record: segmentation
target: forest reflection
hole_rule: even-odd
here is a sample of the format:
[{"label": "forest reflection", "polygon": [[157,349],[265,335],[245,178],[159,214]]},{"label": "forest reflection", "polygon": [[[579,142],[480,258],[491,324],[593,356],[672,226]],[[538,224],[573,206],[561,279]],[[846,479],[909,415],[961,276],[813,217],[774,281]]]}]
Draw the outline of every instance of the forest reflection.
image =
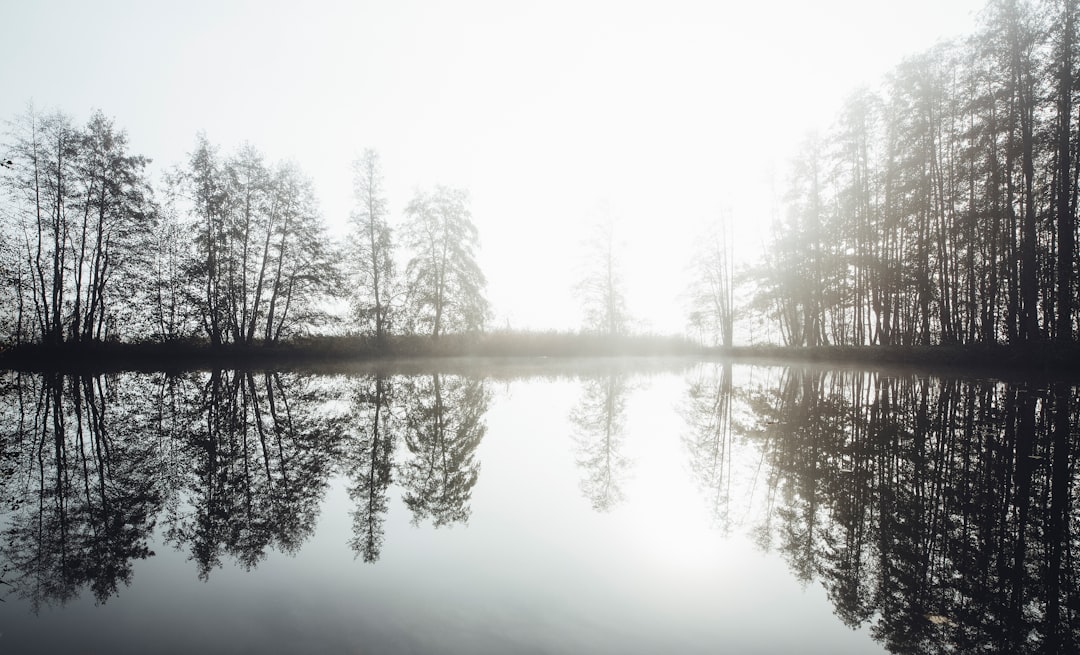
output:
[{"label": "forest reflection", "polygon": [[[910,377],[862,372],[785,369],[780,378],[734,390],[727,367],[720,367],[689,386],[692,466],[722,517],[730,509],[727,494],[731,443],[751,449],[748,466],[759,456],[769,472],[763,510],[755,514],[752,528],[762,549],[778,548],[798,579],[823,583],[838,616],[851,627],[870,624],[871,635],[894,653],[959,652],[1075,652],[1080,636],[1075,616],[1080,595],[1072,492],[1076,484],[1077,390],[1069,384],[1009,384],[987,381]],[[753,419],[737,426],[729,414],[732,404],[741,404]]]},{"label": "forest reflection", "polygon": [[[1080,601],[1080,572],[1073,526],[1079,401],[1076,388],[1066,383],[1031,384],[808,369],[747,369],[718,364],[698,366],[686,379],[676,430],[649,438],[682,437],[676,442],[719,530],[750,533],[761,549],[779,551],[797,579],[824,586],[839,618],[851,627],[869,625],[872,636],[893,652],[1070,652],[1080,641],[1075,615]],[[0,596],[24,598],[34,608],[67,603],[88,589],[101,604],[132,583],[135,564],[163,546],[185,553],[202,580],[228,563],[253,570],[272,552],[295,553],[313,536],[327,491],[339,476],[348,494],[352,531],[348,545],[363,562],[378,562],[397,493],[414,524],[437,528],[469,522],[492,393],[485,378],[449,374],[334,376],[220,370],[180,375],[115,374],[88,376],[8,374],[0,386],[0,490],[4,504],[0,518]],[[625,501],[633,404],[650,398],[629,372],[579,374],[579,398],[564,415],[583,502],[598,512],[616,511]]]}]

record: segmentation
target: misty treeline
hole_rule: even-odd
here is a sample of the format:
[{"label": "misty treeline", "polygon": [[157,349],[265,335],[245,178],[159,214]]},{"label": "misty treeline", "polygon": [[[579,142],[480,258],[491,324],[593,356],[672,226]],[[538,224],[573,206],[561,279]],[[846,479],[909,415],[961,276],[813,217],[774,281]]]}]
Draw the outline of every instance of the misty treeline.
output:
[{"label": "misty treeline", "polygon": [[[382,338],[393,331],[433,334],[481,329],[486,318],[485,279],[475,260],[478,241],[466,191],[442,187],[419,192],[405,208],[399,235],[392,232],[378,154],[367,150],[354,164],[355,201],[349,238],[342,244],[329,237],[311,181],[293,162],[270,163],[250,144],[225,155],[201,133],[186,161],[170,168],[154,183],[147,172],[148,158],[132,152],[125,131],[98,111],[82,127],[61,112],[42,113],[31,109],[11,122],[6,148],[12,162],[0,176],[5,191],[0,239],[0,308],[0,341],[55,344],[97,341],[170,341],[196,339],[215,345],[273,343],[335,324],[338,329]],[[352,308],[342,326],[340,307]]]},{"label": "misty treeline", "polygon": [[763,269],[757,307],[776,319],[785,342],[794,345],[853,344],[1019,343],[1040,340],[1072,340],[1077,333],[1077,150],[1080,146],[1076,25],[1078,8],[1075,0],[992,0],[980,15],[978,32],[963,41],[946,43],[905,60],[890,73],[879,91],[858,90],[847,99],[829,132],[808,136],[794,159],[781,214]]}]

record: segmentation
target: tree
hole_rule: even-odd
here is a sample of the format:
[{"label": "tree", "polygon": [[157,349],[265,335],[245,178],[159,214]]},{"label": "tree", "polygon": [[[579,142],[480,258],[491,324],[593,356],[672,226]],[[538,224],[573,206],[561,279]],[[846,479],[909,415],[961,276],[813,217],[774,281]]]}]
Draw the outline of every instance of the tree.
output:
[{"label": "tree", "polygon": [[339,255],[327,237],[311,181],[291,162],[268,167],[257,150],[248,145],[222,162],[204,135],[200,135],[186,169],[178,174],[179,190],[186,196],[192,223],[196,226],[195,255],[189,272],[202,289],[197,305],[203,329],[212,344],[271,342],[329,321],[324,302],[340,288]]},{"label": "tree", "polygon": [[355,209],[350,216],[353,228],[351,236],[351,251],[352,263],[357,277],[356,296],[353,300],[355,315],[361,327],[374,332],[377,341],[383,340],[391,325],[391,303],[395,272],[392,248],[391,230],[386,220],[387,212],[387,201],[384,195],[382,172],[378,154],[373,149],[367,149],[362,156],[353,163]]},{"label": "tree", "polygon": [[787,211],[782,222],[776,226],[777,235],[771,247],[767,267],[775,305],[774,311],[779,321],[785,344],[815,346],[824,343],[824,303],[826,243],[824,238],[823,165],[823,147],[821,139],[815,132],[808,135],[792,165],[789,190],[786,196]]},{"label": "tree", "polygon": [[766,295],[788,343],[874,343],[884,345],[1072,340],[1076,334],[1078,152],[1075,1],[992,0],[983,13],[980,31],[969,39],[940,45],[905,60],[888,76],[880,101],[864,93],[848,102],[835,129],[825,136],[818,158],[801,155],[791,180],[787,217],[767,254]]},{"label": "tree", "polygon": [[150,321],[155,338],[162,343],[191,336],[197,329],[193,299],[198,298],[199,288],[190,279],[192,244],[185,236],[187,226],[182,223],[174,203],[165,202],[158,214],[151,242],[151,260],[149,268],[148,301],[150,308]]},{"label": "tree", "polygon": [[69,328],[69,341],[105,340],[111,325],[119,327],[118,314],[135,302],[117,303],[113,298],[130,298],[149,264],[147,245],[150,241],[150,224],[155,214],[145,170],[149,159],[128,153],[126,135],[99,111],[94,113],[81,135],[75,173],[80,197],[73,206],[77,215],[69,238],[72,267],[73,303]]},{"label": "tree", "polygon": [[200,281],[202,289],[202,296],[199,303],[199,313],[203,329],[214,346],[224,343],[226,335],[224,309],[225,304],[219,267],[219,252],[224,246],[224,227],[222,217],[222,204],[225,198],[224,185],[216,148],[211,145],[205,134],[201,133],[196,138],[196,145],[189,157],[187,167],[178,173],[178,183],[190,204],[191,215],[196,224],[195,245],[199,256],[189,272],[190,276]]},{"label": "tree", "polygon": [[265,319],[264,342],[269,343],[333,321],[326,309],[329,300],[336,296],[341,285],[340,254],[338,247],[327,237],[325,224],[319,210],[312,183],[294,164],[280,164],[273,178],[274,203],[282,214],[267,254],[274,264],[269,287],[269,297]]},{"label": "tree", "polygon": [[617,245],[614,222],[609,215],[594,225],[593,233],[586,245],[586,274],[577,287],[583,306],[586,329],[611,336],[624,335],[628,332],[630,320],[627,309]]},{"label": "tree", "polygon": [[19,247],[26,268],[27,290],[31,296],[27,304],[32,305],[36,333],[41,342],[56,344],[63,341],[64,333],[62,320],[68,270],[67,245],[69,230],[68,208],[73,201],[73,188],[70,181],[75,163],[77,135],[69,117],[59,113],[41,115],[31,108],[18,122],[13,154],[20,162],[25,162],[9,182],[15,202]]},{"label": "tree", "polygon": [[153,209],[145,173],[146,158],[129,153],[126,134],[99,112],[94,113],[85,128],[78,128],[68,116],[58,112],[42,115],[31,109],[16,122],[12,154],[21,164],[3,179],[12,200],[13,219],[4,226],[8,281],[14,286],[15,336],[17,342],[27,336],[49,344],[116,338],[122,317],[134,312],[133,290],[142,270]]},{"label": "tree", "polygon": [[408,307],[413,330],[429,332],[434,338],[451,331],[477,331],[482,329],[488,314],[488,304],[483,294],[486,280],[476,261],[476,251],[478,247],[478,232],[471,219],[467,191],[439,186],[432,192],[418,191],[405,210],[406,216],[404,243],[413,254],[406,267]]},{"label": "tree", "polygon": [[1072,153],[1073,115],[1073,96],[1076,90],[1074,75],[1074,58],[1077,45],[1076,24],[1077,4],[1070,0],[1053,3],[1055,7],[1060,6],[1061,17],[1057,22],[1056,47],[1055,59],[1052,63],[1058,70],[1051,71],[1058,77],[1056,141],[1057,152],[1056,189],[1055,207],[1057,220],[1058,255],[1057,264],[1057,339],[1070,342],[1073,337],[1073,306],[1075,294],[1073,283],[1074,277],[1076,210],[1074,197],[1076,186],[1073,169]]},{"label": "tree", "polygon": [[705,333],[710,335],[714,343],[720,343],[726,347],[732,347],[734,310],[733,303],[733,244],[731,236],[730,222],[722,215],[720,221],[711,227],[699,242],[698,251],[693,261],[694,279],[690,294],[691,310],[691,322]]}]

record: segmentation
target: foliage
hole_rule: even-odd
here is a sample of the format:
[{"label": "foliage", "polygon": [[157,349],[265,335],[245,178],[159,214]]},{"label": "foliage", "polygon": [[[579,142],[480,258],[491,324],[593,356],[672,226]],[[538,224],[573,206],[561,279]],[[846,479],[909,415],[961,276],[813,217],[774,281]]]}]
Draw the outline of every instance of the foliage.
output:
[{"label": "foliage", "polygon": [[339,256],[326,234],[311,182],[294,164],[282,163],[272,168],[265,164],[260,153],[248,144],[224,161],[203,134],[199,136],[186,168],[179,170],[174,178],[175,193],[186,201],[187,217],[195,231],[194,254],[186,269],[201,291],[193,299],[203,332],[212,344],[271,342],[301,334],[330,320],[324,306],[340,287]]},{"label": "foliage", "polygon": [[147,158],[129,153],[126,134],[99,112],[93,114],[85,127],[76,127],[68,116],[58,112],[42,114],[31,108],[13,123],[11,155],[18,164],[2,181],[7,192],[9,220],[3,226],[4,302],[11,312],[4,317],[6,330],[15,344],[30,340],[51,343],[115,340],[136,334],[145,326],[130,309],[143,299],[139,296],[145,279],[146,246],[156,212],[145,173]]},{"label": "foliage", "polygon": [[468,207],[468,194],[463,190],[439,186],[432,192],[418,191],[405,210],[404,244],[413,254],[406,267],[408,312],[412,332],[428,332],[434,337],[453,331],[474,332],[482,329],[488,317],[488,304],[483,294],[486,280],[476,261],[479,237]]},{"label": "foliage", "polygon": [[395,309],[393,305],[396,288],[396,282],[391,228],[387,222],[388,203],[384,195],[383,177],[378,154],[369,148],[353,165],[355,209],[350,218],[352,225],[349,251],[352,274],[355,279],[356,295],[352,300],[355,317],[362,330],[375,335],[381,341],[393,327]]}]

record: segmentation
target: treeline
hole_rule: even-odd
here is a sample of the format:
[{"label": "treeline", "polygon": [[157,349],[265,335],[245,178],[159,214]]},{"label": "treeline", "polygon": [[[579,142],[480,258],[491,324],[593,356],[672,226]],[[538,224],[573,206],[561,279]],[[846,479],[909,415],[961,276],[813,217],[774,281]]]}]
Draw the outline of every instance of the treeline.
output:
[{"label": "treeline", "polygon": [[[147,157],[131,152],[125,132],[99,111],[82,127],[62,112],[42,113],[31,110],[12,122],[0,182],[5,190],[0,247],[0,341],[12,344],[198,340],[212,345],[277,343],[336,323],[340,331],[370,334],[380,339],[391,332],[433,334],[479,330],[486,319],[485,280],[475,260],[478,239],[465,190],[441,188],[418,192],[405,210],[398,240],[390,228],[378,155],[368,150],[355,164],[355,201],[350,238],[343,244],[330,238],[310,179],[292,162],[270,163],[250,144],[225,155],[202,134],[186,161],[169,169],[158,184],[150,182]],[[348,305],[353,309],[347,318],[331,310]],[[398,261],[406,264],[399,276]]]},{"label": "treeline", "polygon": [[1045,340],[1071,341],[1077,333],[1077,193],[1078,103],[1076,4],[1073,0],[992,0],[982,13],[978,32],[966,40],[943,44],[904,61],[890,73],[879,93],[863,88],[849,97],[830,131],[808,137],[794,160],[780,218],[764,266],[756,307],[777,320],[784,342],[791,345],[852,344],[1018,343]]}]

